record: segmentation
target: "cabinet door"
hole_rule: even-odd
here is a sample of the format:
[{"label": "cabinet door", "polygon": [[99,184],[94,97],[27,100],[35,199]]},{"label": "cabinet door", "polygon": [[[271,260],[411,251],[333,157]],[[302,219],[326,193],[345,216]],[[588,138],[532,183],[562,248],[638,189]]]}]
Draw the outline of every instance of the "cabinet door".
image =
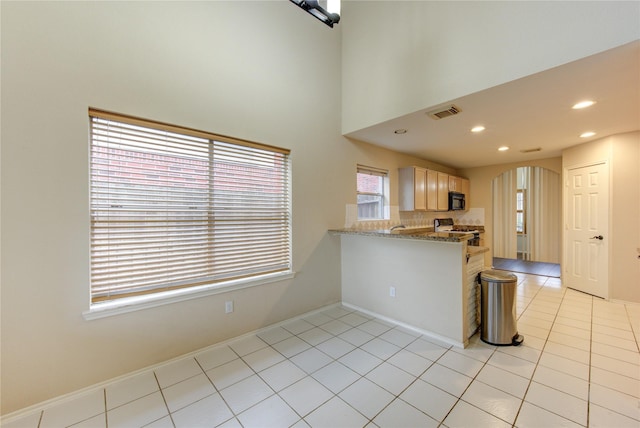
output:
[{"label": "cabinet door", "polygon": [[406,167],[399,169],[399,207],[400,211],[405,211],[426,210],[426,169],[417,167]]},{"label": "cabinet door", "polygon": [[414,181],[415,170],[411,167],[400,168],[398,173],[399,181],[399,207],[400,211],[413,211],[414,207]]},{"label": "cabinet door", "polygon": [[465,209],[469,210],[468,209],[470,202],[470,182],[468,179],[462,178],[461,181],[461,193],[465,194],[465,198],[466,204]]},{"label": "cabinet door", "polygon": [[427,178],[427,171],[426,169],[415,167],[414,184],[414,210],[427,210],[427,205],[426,194],[427,188],[426,184]]},{"label": "cabinet door", "polygon": [[450,176],[449,177],[449,191],[460,192],[461,192],[462,188],[462,184],[461,183],[462,179],[460,177]]},{"label": "cabinet door", "polygon": [[438,187],[437,208],[438,211],[448,211],[448,203],[449,181],[449,175],[444,173],[438,173],[437,175],[438,183]]},{"label": "cabinet door", "polygon": [[427,189],[426,193],[427,201],[427,210],[436,211],[438,208],[438,171],[427,170]]}]

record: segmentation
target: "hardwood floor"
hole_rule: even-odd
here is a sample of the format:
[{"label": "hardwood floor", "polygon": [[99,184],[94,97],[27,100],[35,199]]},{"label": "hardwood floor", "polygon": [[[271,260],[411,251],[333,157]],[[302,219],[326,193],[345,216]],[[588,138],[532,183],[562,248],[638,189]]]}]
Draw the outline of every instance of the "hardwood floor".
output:
[{"label": "hardwood floor", "polygon": [[561,272],[560,265],[551,263],[526,261],[521,260],[500,258],[494,257],[493,260],[493,265],[494,269],[505,270],[522,273],[554,277],[561,277]]}]

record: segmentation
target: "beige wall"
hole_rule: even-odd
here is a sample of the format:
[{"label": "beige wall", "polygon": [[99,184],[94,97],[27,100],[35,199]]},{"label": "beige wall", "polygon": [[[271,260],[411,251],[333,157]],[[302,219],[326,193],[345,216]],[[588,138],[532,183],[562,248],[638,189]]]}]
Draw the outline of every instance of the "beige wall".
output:
[{"label": "beige wall", "polygon": [[[323,26],[288,2],[2,2],[2,247],[1,368],[2,414],[139,369],[340,300],[340,246],[326,235],[327,228],[342,226],[346,201],[356,192],[342,184],[351,179],[355,153],[340,133],[340,30]],[[86,322],[81,315],[89,305],[88,106],[105,109],[292,149],[293,198],[293,239],[295,279]],[[235,300],[235,313],[224,315],[224,300]]]},{"label": "beige wall", "polygon": [[[520,167],[529,166],[539,166],[553,171],[562,174],[562,157],[534,160],[526,162],[511,163],[474,168],[462,169],[457,172],[462,176],[470,179],[470,200],[467,205],[471,208],[484,208],[485,212],[485,227],[484,244],[491,249],[493,246],[493,232],[492,221],[493,217],[492,194],[492,180],[499,175],[506,171]],[[490,250],[485,256],[485,265],[491,266],[493,254]]]},{"label": "beige wall", "polygon": [[609,230],[605,237],[609,242],[609,295],[611,299],[634,302],[640,302],[640,263],[638,259],[640,244],[640,131],[615,135],[577,146],[564,151],[562,159],[564,168],[589,164],[600,161],[608,161],[610,176],[610,195]]},{"label": "beige wall", "polygon": [[[331,30],[287,2],[1,2],[2,69],[1,250],[1,390],[2,414],[127,373],[340,300],[340,243],[325,231],[344,225],[345,205],[355,203],[355,165],[359,163],[389,169],[393,181],[399,166],[418,165],[453,172],[441,166],[341,138],[341,87],[350,88],[354,74],[341,84],[342,58],[362,58],[351,51],[353,44],[341,53],[341,35],[347,19]],[[293,239],[295,279],[91,321],[81,318],[89,303],[88,127],[87,108],[91,106],[292,149],[293,171]],[[472,181],[471,206],[490,206],[486,199],[485,180],[499,171],[463,171]],[[235,313],[224,315],[224,300],[235,300]],[[375,73],[364,80],[370,88],[383,81]],[[396,66],[412,71],[413,62],[395,62]],[[593,49],[602,50],[610,47],[611,38]],[[392,94],[380,93],[374,105]],[[617,12],[626,23],[626,8]],[[397,193],[391,193],[391,204],[397,203]],[[364,109],[366,122],[373,117]]]},{"label": "beige wall", "polygon": [[[354,159],[356,159],[358,164],[385,169],[389,171],[390,191],[390,205],[398,206],[398,169],[409,166],[417,166],[444,172],[448,174],[455,174],[456,170],[450,167],[427,160],[418,158],[355,140],[349,140],[352,146]],[[355,170],[356,164],[352,165],[353,176],[349,185],[353,189],[355,189],[356,183]],[[349,203],[356,203],[354,193]]]},{"label": "beige wall", "polygon": [[501,1],[369,1],[360,0],[342,2],[343,59],[342,130],[346,134],[398,117],[441,104],[457,98],[616,47],[640,38],[640,2],[593,1],[589,2],[559,1],[546,2],[532,1],[505,2]]},{"label": "beige wall", "polygon": [[[611,178],[610,185],[610,227],[609,282],[611,299],[633,302],[640,302],[640,264],[637,257],[640,246],[640,131],[608,137],[573,147],[564,151],[562,157],[512,164],[506,164],[460,170],[459,174],[469,178],[471,183],[470,207],[480,207],[485,209],[485,244],[492,249],[492,199],[491,182],[493,178],[505,171],[522,166],[540,166],[563,174],[563,169],[569,166],[584,165],[603,160],[609,162]],[[491,252],[485,254],[485,264],[491,265]]]},{"label": "beige wall", "polygon": [[[346,204],[355,204],[355,168],[358,163],[390,169],[395,184],[398,166],[435,164],[340,137],[341,26],[329,29],[288,2],[1,2],[2,70],[2,203],[1,400],[3,414],[166,360],[341,300],[340,243],[326,231],[344,226]],[[88,106],[214,132],[291,149],[293,202],[293,259],[295,279],[182,302],[91,321],[81,318],[89,306]],[[224,301],[234,300],[235,312],[224,315]],[[397,186],[392,185],[391,203],[397,203]]]}]

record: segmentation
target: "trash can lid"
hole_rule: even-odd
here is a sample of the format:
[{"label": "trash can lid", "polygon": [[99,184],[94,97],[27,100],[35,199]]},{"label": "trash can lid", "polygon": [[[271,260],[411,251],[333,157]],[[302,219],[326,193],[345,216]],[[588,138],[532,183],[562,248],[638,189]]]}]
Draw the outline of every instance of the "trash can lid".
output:
[{"label": "trash can lid", "polygon": [[497,270],[487,270],[481,272],[481,280],[484,280],[492,282],[508,282],[517,281],[517,276],[514,274],[509,272]]}]

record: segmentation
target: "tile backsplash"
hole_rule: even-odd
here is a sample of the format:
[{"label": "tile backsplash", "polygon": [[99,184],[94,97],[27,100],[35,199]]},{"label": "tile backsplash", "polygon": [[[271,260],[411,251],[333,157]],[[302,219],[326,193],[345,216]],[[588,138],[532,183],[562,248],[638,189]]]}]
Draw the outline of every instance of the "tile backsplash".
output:
[{"label": "tile backsplash", "polygon": [[485,225],[485,208],[470,208],[469,210],[461,212],[452,216],[456,224],[464,225],[483,226]]},{"label": "tile backsplash", "polygon": [[345,228],[349,229],[372,230],[386,229],[401,224],[407,227],[433,227],[435,218],[446,218],[450,217],[454,219],[455,224],[464,225],[484,226],[485,222],[484,213],[484,208],[471,208],[467,211],[461,212],[457,211],[443,212],[414,212],[404,211],[400,212],[398,206],[392,206],[388,208],[387,216],[389,220],[363,220],[359,221],[357,218],[357,205],[353,204],[346,205]]}]

